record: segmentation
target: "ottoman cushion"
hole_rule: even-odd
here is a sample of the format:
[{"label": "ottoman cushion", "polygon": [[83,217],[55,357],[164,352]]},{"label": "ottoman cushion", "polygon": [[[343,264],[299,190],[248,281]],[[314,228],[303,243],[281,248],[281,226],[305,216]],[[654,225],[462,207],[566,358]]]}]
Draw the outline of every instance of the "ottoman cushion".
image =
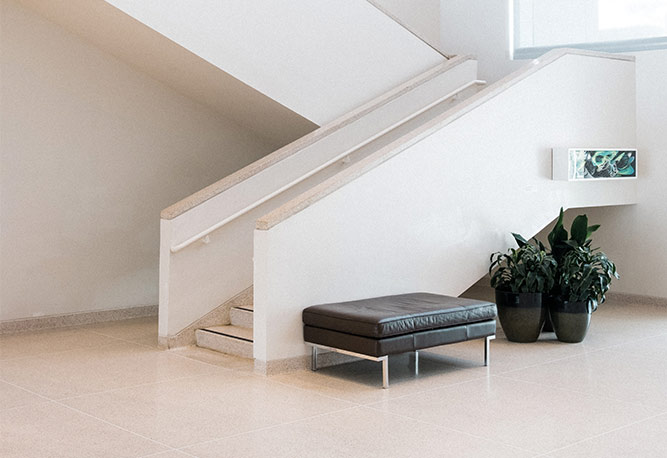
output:
[{"label": "ottoman cushion", "polygon": [[312,306],[303,310],[303,324],[314,327],[332,330],[355,335],[379,339],[422,331],[478,322],[494,319],[496,315],[496,305],[490,302],[426,293],[407,294]]}]

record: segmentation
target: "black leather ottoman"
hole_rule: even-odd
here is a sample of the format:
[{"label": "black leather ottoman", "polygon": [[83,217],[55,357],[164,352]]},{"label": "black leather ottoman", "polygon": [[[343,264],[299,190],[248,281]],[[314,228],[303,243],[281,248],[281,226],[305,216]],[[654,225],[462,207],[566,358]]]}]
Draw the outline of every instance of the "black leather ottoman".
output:
[{"label": "black leather ottoman", "polygon": [[381,362],[383,367],[383,387],[388,388],[388,355],[415,351],[416,368],[418,372],[418,350],[473,339],[485,339],[484,365],[489,365],[489,341],[495,337],[497,309],[495,303],[426,293],[413,293],[345,302],[317,305],[306,308],[302,313],[305,342],[312,346],[312,369],[317,371],[317,352],[319,348]]}]

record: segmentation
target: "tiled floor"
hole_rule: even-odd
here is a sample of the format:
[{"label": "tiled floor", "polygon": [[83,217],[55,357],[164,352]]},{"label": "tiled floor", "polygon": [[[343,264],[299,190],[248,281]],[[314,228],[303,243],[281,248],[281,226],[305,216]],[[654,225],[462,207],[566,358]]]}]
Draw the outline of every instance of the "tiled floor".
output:
[{"label": "tiled floor", "polygon": [[500,337],[492,343],[492,367],[481,367],[482,341],[438,348],[421,354],[420,374],[416,377],[411,354],[390,358],[391,388],[381,390],[380,365],[365,360],[318,371],[303,371],[268,377],[253,374],[252,362],[195,348],[166,351],[155,349],[157,323],[155,319],[140,319],[68,329],[0,337],[0,457],[14,457],[328,457],[598,457],[667,457],[667,308],[606,303],[596,313],[584,344],[560,344],[548,333],[536,344],[513,344]]}]

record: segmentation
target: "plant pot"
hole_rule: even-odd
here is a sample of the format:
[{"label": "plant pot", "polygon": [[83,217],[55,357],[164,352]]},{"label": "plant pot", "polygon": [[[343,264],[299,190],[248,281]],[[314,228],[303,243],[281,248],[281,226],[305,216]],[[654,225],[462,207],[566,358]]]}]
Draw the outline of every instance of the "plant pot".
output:
[{"label": "plant pot", "polygon": [[521,343],[534,342],[538,339],[547,314],[547,306],[542,302],[542,293],[513,293],[495,289],[495,295],[499,319],[503,330],[508,340]]},{"label": "plant pot", "polygon": [[553,324],[554,330],[559,341],[569,343],[578,343],[583,341],[587,333],[590,323],[591,314],[587,301],[573,302],[563,301],[555,297],[550,297],[546,300],[548,303],[549,313]]}]

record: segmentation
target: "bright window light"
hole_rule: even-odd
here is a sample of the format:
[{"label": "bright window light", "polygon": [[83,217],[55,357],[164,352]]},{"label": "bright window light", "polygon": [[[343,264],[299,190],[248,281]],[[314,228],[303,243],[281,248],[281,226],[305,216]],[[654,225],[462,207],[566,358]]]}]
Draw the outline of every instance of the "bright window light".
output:
[{"label": "bright window light", "polygon": [[513,15],[511,22],[513,30],[511,43],[514,59],[536,58],[548,50],[558,47],[572,47],[612,52],[624,52],[667,48],[667,0],[511,0]]}]

